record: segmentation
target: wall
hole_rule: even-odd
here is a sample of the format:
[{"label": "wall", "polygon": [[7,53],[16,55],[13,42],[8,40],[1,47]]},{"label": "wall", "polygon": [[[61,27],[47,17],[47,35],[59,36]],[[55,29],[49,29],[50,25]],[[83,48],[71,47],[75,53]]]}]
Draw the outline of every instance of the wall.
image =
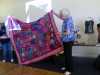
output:
[{"label": "wall", "polygon": [[[82,43],[95,44],[96,44],[97,40],[97,36],[96,25],[98,21],[99,19],[100,21],[100,16],[99,18],[100,13],[100,9],[97,7],[100,7],[99,3],[100,1],[98,0],[91,0],[93,1],[89,0],[83,0],[85,1],[81,0],[74,0],[76,1],[70,0],[71,1],[65,0],[52,0],[52,6],[54,11],[58,13],[60,9],[64,8],[68,8],[71,12],[71,14],[73,18],[75,26],[78,26],[80,29],[81,37],[82,38],[78,40]],[[85,28],[84,23],[85,19],[87,19],[87,17],[91,17],[93,18],[95,22],[94,27],[94,34],[85,34],[84,32]],[[31,21],[38,19],[40,17],[45,14],[45,12],[40,10],[41,9],[34,8],[36,7],[31,6],[30,9],[30,13],[29,15],[31,19]],[[54,16],[57,26],[60,32],[62,28],[61,27],[62,21],[58,19],[58,18]],[[34,15],[33,13],[34,11]]]},{"label": "wall", "polygon": [[[97,36],[96,27],[96,25],[99,18],[100,21],[100,8],[99,10],[100,4],[99,5],[100,1],[100,0],[61,0],[57,1],[59,0],[54,0],[54,1],[53,5],[56,12],[62,8],[68,8],[70,10],[74,20],[74,24],[80,27],[80,30],[82,37],[79,41],[83,43],[83,42],[86,43],[96,43]],[[93,34],[87,35],[89,34],[84,34],[84,20],[88,17],[93,17],[95,22],[94,29],[95,29],[95,33]],[[55,4],[56,2],[56,6]]]},{"label": "wall", "polygon": [[[0,17],[4,20],[6,17],[7,16],[9,15],[14,16],[20,19],[25,20],[25,15],[26,17],[25,12],[25,3],[28,1],[26,0],[0,0]],[[29,1],[31,0],[27,0]]]},{"label": "wall", "polygon": [[96,58],[99,54],[100,56],[100,45],[99,47],[93,46],[73,46],[72,56],[73,55],[74,56],[85,57],[89,57]]}]

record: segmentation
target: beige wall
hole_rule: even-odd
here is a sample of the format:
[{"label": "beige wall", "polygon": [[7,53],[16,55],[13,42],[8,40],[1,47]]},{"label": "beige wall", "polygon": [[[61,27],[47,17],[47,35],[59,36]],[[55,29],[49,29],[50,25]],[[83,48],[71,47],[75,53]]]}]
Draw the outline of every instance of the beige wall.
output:
[{"label": "beige wall", "polygon": [[[99,17],[100,19],[100,8],[99,10],[100,4],[99,5],[100,1],[100,0],[52,0],[53,9],[57,12],[61,9],[64,8],[68,8],[70,10],[74,20],[74,24],[79,26],[81,30],[82,39],[81,37],[80,42],[91,43],[96,43],[96,41],[97,37],[96,39],[97,34],[96,29],[96,24]],[[33,1],[31,0],[0,0],[0,17],[3,17],[4,20],[6,16],[11,15],[16,17],[17,18],[25,21],[26,17],[25,10],[25,3],[29,1]],[[84,34],[84,20],[88,17],[93,17],[95,21],[95,33],[90,35],[88,35]],[[37,19],[41,16],[44,15],[44,12],[39,9],[38,9],[34,7],[30,7],[30,15],[32,19],[32,20],[36,20]],[[57,26],[59,30],[60,32],[61,30],[61,25],[59,25],[63,22],[55,17],[55,20],[57,24]]]},{"label": "beige wall", "polygon": [[[79,26],[80,28],[80,30],[82,37],[79,41],[81,42],[88,43],[96,43],[97,36],[96,27],[96,25],[99,18],[100,21],[100,8],[99,10],[100,4],[99,5],[100,1],[100,0],[52,0],[54,1],[53,4],[54,8],[53,9],[58,12],[58,10],[60,10],[62,8],[68,8],[70,10],[74,20],[74,24]],[[95,21],[94,30],[95,28],[95,33],[93,34],[87,35],[89,34],[84,34],[84,20],[88,17],[93,17]]]},{"label": "beige wall", "polygon": [[0,16],[4,18],[3,19],[7,16],[9,15],[14,16],[20,19],[25,19],[25,2],[27,2],[27,0],[0,0]]}]

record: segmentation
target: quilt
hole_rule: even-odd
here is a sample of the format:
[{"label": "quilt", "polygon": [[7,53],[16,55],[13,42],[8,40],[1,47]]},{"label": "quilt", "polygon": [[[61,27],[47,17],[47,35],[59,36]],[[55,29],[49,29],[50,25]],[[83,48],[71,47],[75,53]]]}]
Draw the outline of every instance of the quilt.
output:
[{"label": "quilt", "polygon": [[52,13],[51,14],[50,12],[46,14],[42,17],[36,21],[28,23],[27,23],[15,18],[16,17],[9,16],[6,21],[6,26],[8,31],[7,31],[12,42],[12,44],[14,47],[14,49],[16,53],[18,60],[19,64],[28,64],[32,63],[37,62],[46,58],[50,56],[54,55],[63,50],[61,41],[59,35],[56,34],[58,31],[54,21]]}]

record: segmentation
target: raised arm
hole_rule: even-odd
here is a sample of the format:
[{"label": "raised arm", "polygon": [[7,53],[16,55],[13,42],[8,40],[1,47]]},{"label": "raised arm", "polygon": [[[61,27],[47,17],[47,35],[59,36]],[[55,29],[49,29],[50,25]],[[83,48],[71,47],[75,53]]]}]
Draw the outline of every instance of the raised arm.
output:
[{"label": "raised arm", "polygon": [[52,11],[54,15],[63,20],[61,12],[59,14],[53,11]]}]

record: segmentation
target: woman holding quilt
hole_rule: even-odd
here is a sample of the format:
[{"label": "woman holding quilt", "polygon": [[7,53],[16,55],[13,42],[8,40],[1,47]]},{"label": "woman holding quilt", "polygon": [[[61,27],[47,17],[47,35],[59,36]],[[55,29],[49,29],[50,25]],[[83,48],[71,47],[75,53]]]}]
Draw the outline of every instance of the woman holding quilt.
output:
[{"label": "woman holding quilt", "polygon": [[61,10],[60,10],[59,14],[58,14],[53,11],[52,11],[54,15],[55,15],[62,20],[63,20],[62,28],[62,32],[61,35],[64,49],[65,63],[65,67],[62,68],[65,70],[65,75],[71,75],[72,69],[72,47],[75,40],[75,37],[74,26],[72,18],[70,15],[70,11],[67,9],[63,9]]}]

